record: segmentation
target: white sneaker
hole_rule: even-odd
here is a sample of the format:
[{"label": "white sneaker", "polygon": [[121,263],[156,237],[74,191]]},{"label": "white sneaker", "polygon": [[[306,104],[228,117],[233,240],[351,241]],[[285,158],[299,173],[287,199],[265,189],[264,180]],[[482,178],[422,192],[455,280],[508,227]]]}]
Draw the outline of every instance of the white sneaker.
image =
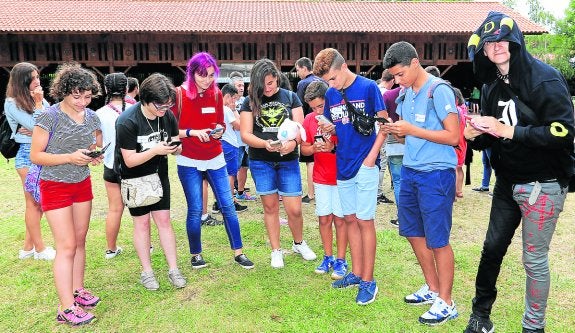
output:
[{"label": "white sneaker", "polygon": [[119,255],[123,252],[123,249],[121,247],[117,246],[115,251],[110,250],[106,250],[105,254],[105,258],[107,259],[111,259]]},{"label": "white sneaker", "polygon": [[276,249],[278,250],[273,250],[271,253],[271,266],[274,268],[282,268],[284,267],[283,252],[281,249]]},{"label": "white sneaker", "polygon": [[419,317],[419,322],[426,325],[433,326],[442,324],[449,320],[454,319],[458,317],[458,312],[455,303],[452,299],[452,305],[448,305],[444,300],[439,297],[438,296],[430,309]]},{"label": "white sneaker", "polygon": [[26,250],[19,250],[19,256],[18,256],[21,260],[33,258],[35,253],[35,249],[33,247],[32,249],[28,251]]},{"label": "white sneaker", "polygon": [[41,252],[35,252],[34,255],[34,259],[37,260],[54,260],[56,253],[56,251],[51,247],[47,247]]},{"label": "white sneaker", "polygon": [[303,258],[304,259],[309,261],[314,260],[317,258],[316,254],[311,250],[304,240],[302,240],[301,244],[297,245],[293,242],[292,248],[293,252],[301,254]]},{"label": "white sneaker", "polygon": [[430,290],[428,285],[424,284],[419,290],[412,294],[405,296],[404,301],[406,303],[414,305],[433,304],[438,296],[438,293]]}]

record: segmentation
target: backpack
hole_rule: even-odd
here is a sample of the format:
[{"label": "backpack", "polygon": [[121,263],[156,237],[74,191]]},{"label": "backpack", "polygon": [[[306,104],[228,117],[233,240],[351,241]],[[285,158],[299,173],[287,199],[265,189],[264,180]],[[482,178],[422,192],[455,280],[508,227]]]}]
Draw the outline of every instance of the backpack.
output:
[{"label": "backpack", "polygon": [[4,112],[0,117],[0,152],[7,160],[15,157],[19,149],[20,144],[15,141],[12,137],[13,132],[12,131],[7,118]]}]

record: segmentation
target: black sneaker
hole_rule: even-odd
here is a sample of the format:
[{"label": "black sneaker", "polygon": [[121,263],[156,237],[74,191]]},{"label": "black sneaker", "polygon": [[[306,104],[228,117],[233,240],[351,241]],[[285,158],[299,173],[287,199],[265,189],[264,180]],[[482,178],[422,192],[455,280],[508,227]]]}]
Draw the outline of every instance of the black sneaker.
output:
[{"label": "black sneaker", "polygon": [[197,255],[192,255],[191,261],[191,265],[193,269],[199,269],[207,266],[206,262],[203,259],[202,255],[200,254],[195,254]]},{"label": "black sneaker", "polygon": [[302,199],[302,203],[305,204],[310,204],[311,202],[312,200],[313,202],[314,198],[311,198],[307,195],[305,195]]},{"label": "black sneaker", "polygon": [[239,264],[242,267],[246,269],[252,269],[254,266],[253,262],[250,261],[245,254],[241,254],[235,257],[235,262]]},{"label": "black sneaker", "polygon": [[393,204],[394,202],[388,198],[383,194],[382,194],[377,197],[377,201],[378,205],[380,203]]},{"label": "black sneaker", "polygon": [[483,318],[476,315],[473,312],[470,316],[469,321],[464,333],[494,333],[494,326],[492,322],[487,318]]},{"label": "black sneaker", "polygon": [[242,205],[237,202],[234,202],[234,204],[236,212],[242,212],[248,209],[249,208],[245,205]]},{"label": "black sneaker", "polygon": [[489,192],[489,188],[487,187],[476,187],[478,188],[474,188],[471,190],[478,192]]},{"label": "black sneaker", "polygon": [[212,213],[220,213],[220,208],[217,202],[218,201],[215,201],[212,206],[211,214]]},{"label": "black sneaker", "polygon": [[391,221],[390,219],[390,224],[396,227],[399,227],[399,220],[397,219],[392,219]]},{"label": "black sneaker", "polygon": [[218,220],[211,216],[212,215],[207,215],[209,216],[204,220],[201,221],[201,225],[210,226],[214,226],[223,225],[223,221]]}]

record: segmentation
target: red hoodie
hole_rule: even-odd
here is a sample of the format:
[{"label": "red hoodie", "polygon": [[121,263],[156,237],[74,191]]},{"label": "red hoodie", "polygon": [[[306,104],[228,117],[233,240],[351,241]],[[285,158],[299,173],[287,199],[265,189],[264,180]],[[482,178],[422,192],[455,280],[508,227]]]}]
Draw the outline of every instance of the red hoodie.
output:
[{"label": "red hoodie", "polygon": [[[212,89],[205,91],[202,96],[198,95],[196,99],[192,100],[188,97],[185,89],[181,87],[183,96],[182,107],[182,114],[178,115],[178,103],[171,109],[178,120],[178,128],[195,130],[204,129],[214,129],[218,123],[225,128],[223,105],[223,97],[221,91],[217,89],[217,96]],[[212,138],[207,142],[201,142],[196,136],[181,138],[182,142],[182,155],[189,158],[197,160],[209,160],[214,158],[219,155],[222,151],[220,140],[216,140]]]}]

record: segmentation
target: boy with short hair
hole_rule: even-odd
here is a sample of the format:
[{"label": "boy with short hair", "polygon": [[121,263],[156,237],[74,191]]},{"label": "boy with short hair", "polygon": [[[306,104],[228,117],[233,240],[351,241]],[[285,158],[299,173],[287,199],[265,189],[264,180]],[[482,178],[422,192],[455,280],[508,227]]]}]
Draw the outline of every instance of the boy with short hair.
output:
[{"label": "boy with short hair", "polygon": [[373,274],[375,260],[376,238],[374,222],[377,198],[379,151],[386,137],[384,132],[375,133],[373,124],[369,127],[355,127],[351,120],[354,116],[350,104],[359,113],[372,117],[376,115],[383,117],[387,116],[380,91],[375,82],[351,72],[341,54],[333,48],[328,48],[319,52],[315,58],[313,70],[315,75],[325,80],[330,86],[325,95],[324,113],[330,123],[320,122],[323,133],[337,134],[338,144],[336,151],[337,177],[337,185],[345,221],[352,260],[352,271],[346,274],[343,279],[334,282],[332,286],[336,288],[359,286],[356,302],[360,305],[365,305],[374,301],[378,290]]},{"label": "boy with short hair", "polygon": [[449,240],[452,223],[452,211],[455,194],[455,170],[457,159],[453,147],[459,143],[459,128],[458,115],[453,91],[447,84],[439,84],[431,91],[432,85],[439,79],[426,72],[420,63],[415,48],[407,42],[399,42],[391,45],[384,57],[383,66],[394,76],[397,83],[406,89],[399,95],[396,111],[400,117],[398,121],[383,125],[384,132],[405,138],[405,151],[402,168],[398,210],[400,223],[399,234],[407,238],[420,264],[426,283],[419,291],[405,297],[404,301],[409,304],[432,304],[431,308],[418,318],[421,323],[429,325],[438,325],[458,316],[455,304],[451,299],[454,271],[454,256]]},{"label": "boy with short hair", "polygon": [[[342,279],[347,272],[347,263],[345,259],[347,244],[347,234],[337,187],[335,146],[337,142],[337,137],[328,133],[323,134],[316,118],[317,115],[323,115],[325,101],[324,96],[328,86],[324,81],[314,81],[307,86],[304,96],[305,102],[309,105],[311,112],[305,118],[303,126],[306,131],[306,139],[301,146],[301,153],[307,156],[312,155],[314,159],[313,174],[313,183],[316,200],[315,212],[319,220],[319,229],[324,251],[324,258],[322,262],[314,271],[318,274],[325,274],[332,270],[331,278],[335,280]],[[333,257],[333,245],[332,222],[335,226],[336,234],[337,257]]]}]

